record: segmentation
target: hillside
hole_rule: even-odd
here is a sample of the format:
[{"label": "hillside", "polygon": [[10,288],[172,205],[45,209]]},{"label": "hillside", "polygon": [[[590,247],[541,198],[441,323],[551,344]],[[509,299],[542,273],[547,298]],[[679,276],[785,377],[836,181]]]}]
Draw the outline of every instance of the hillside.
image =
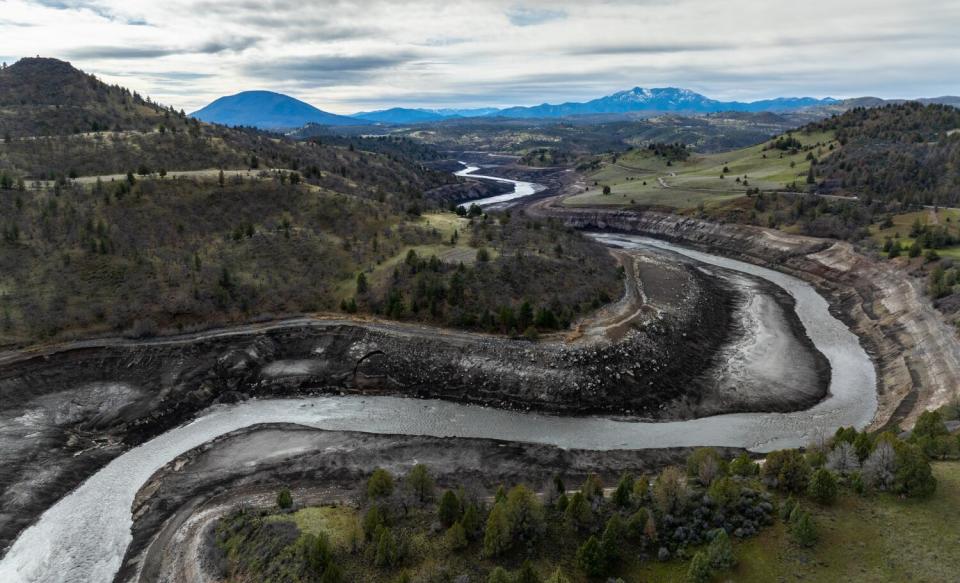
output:
[{"label": "hillside", "polygon": [[824,159],[816,168],[821,191],[850,194],[869,199],[895,200],[905,204],[920,204],[954,206],[960,205],[960,109],[944,105],[923,105],[916,102],[870,109],[856,108],[807,127],[811,131],[833,131],[843,146],[835,155]]},{"label": "hillside", "polygon": [[190,114],[191,117],[207,122],[230,126],[245,126],[271,130],[290,129],[298,128],[310,123],[335,126],[364,125],[367,121],[329,113],[302,101],[286,95],[268,91],[246,91],[234,95],[221,97],[203,108]]},{"label": "hillside", "polygon": [[46,58],[24,58],[9,66],[0,70],[0,135],[6,141],[23,137],[56,136],[105,131],[148,131],[173,119],[183,119],[183,115],[155,104],[128,90],[117,86],[110,86],[62,61]]}]

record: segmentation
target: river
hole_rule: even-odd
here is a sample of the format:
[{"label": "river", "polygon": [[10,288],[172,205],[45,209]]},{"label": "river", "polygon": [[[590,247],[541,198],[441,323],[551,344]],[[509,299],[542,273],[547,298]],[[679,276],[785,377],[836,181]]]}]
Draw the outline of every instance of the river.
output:
[{"label": "river", "polygon": [[760,452],[804,445],[819,434],[831,434],[839,425],[867,426],[877,407],[875,369],[853,333],[830,314],[828,303],[807,283],[779,272],[641,237],[598,233],[597,240],[619,247],[654,247],[699,261],[766,279],[785,289],[796,299],[796,311],[816,348],[824,354],[833,368],[828,397],[806,412],[731,414],[678,422],[646,423],[595,417],[561,417],[508,411],[432,400],[360,396],[262,400],[213,407],[195,420],[159,436],[119,456],[44,513],[36,523],[21,534],[0,563],[0,582],[85,582],[111,581],[131,540],[131,507],[136,493],[154,472],[178,455],[228,432],[259,423],[298,423],[317,428],[395,434],[488,438],[549,444],[565,448],[618,449],[708,445],[744,447]]},{"label": "river", "polygon": [[494,176],[474,174],[480,167],[471,165],[461,162],[466,168],[455,173],[456,176],[482,179],[505,183],[510,183],[514,185],[514,192],[471,201],[458,205],[464,208],[474,205],[481,207],[499,206],[505,203],[541,192],[547,188],[540,184],[503,178]]}]

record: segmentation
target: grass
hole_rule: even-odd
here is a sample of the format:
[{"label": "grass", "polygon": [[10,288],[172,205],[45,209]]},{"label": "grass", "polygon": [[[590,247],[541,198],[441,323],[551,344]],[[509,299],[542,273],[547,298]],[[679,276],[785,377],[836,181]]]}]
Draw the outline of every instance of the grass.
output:
[{"label": "grass", "polygon": [[[614,205],[619,206],[635,205],[662,206],[684,209],[705,205],[720,204],[743,196],[748,188],[759,188],[765,190],[781,190],[791,183],[803,184],[810,166],[806,151],[801,150],[794,154],[773,149],[765,150],[766,142],[748,148],[715,154],[691,156],[688,160],[667,166],[666,160],[655,156],[646,149],[638,149],[621,156],[614,163],[612,158],[607,159],[604,166],[588,177],[590,191],[565,199],[565,204],[572,206]],[[836,144],[831,133],[797,133],[792,134],[805,146],[812,147],[814,155],[822,158],[830,153],[829,146]],[[601,194],[604,186],[612,188],[609,195]]]},{"label": "grass", "polygon": [[[960,209],[926,209],[924,210],[897,214],[891,217],[893,226],[883,228],[879,225],[871,225],[870,230],[871,237],[877,244],[883,244],[887,238],[899,241],[904,250],[915,242],[910,236],[912,227],[918,218],[922,224],[945,226],[951,235],[960,238]],[[960,259],[960,245],[936,250],[941,257],[956,259]]]},{"label": "grass", "polygon": [[349,550],[349,543],[348,538],[358,519],[355,509],[345,506],[322,506],[318,507],[307,507],[297,511],[291,515],[275,515],[268,518],[268,520],[291,520],[295,523],[302,533],[318,535],[325,534],[336,549],[343,551]]}]

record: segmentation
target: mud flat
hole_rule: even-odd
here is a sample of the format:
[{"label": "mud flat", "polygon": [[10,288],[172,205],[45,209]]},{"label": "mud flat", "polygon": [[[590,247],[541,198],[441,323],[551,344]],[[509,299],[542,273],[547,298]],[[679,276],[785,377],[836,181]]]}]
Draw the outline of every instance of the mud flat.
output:
[{"label": "mud flat", "polygon": [[923,282],[912,278],[888,262],[874,260],[861,253],[850,243],[788,234],[771,229],[735,224],[720,224],[689,217],[650,211],[564,208],[552,199],[535,202],[526,210],[534,216],[556,218],[578,228],[644,235],[778,270],[811,283],[830,303],[831,311],[855,333],[875,363],[879,406],[871,425],[875,429],[896,424],[910,428],[923,411],[945,405],[957,397],[960,374],[960,343],[953,328],[946,323],[923,292]]}]

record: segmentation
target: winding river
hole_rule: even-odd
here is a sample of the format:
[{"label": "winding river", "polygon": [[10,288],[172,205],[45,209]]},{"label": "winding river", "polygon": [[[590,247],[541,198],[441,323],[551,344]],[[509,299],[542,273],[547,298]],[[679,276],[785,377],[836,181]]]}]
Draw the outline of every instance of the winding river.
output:
[{"label": "winding river", "polygon": [[471,165],[461,162],[466,168],[455,173],[456,176],[477,178],[499,182],[513,184],[514,188],[513,192],[486,198],[470,201],[457,206],[465,208],[474,205],[481,207],[489,207],[498,205],[518,199],[533,195],[546,189],[546,187],[540,184],[515,180],[494,176],[474,174],[480,167]]},{"label": "winding river", "polygon": [[730,414],[679,422],[645,423],[594,417],[562,417],[520,413],[439,401],[384,397],[329,397],[283,400],[262,400],[214,407],[193,421],[157,437],[119,456],[48,510],[16,540],[0,564],[0,581],[5,582],[97,582],[113,580],[131,538],[131,507],[136,493],[155,471],[180,454],[228,432],[259,423],[286,422],[333,430],[350,430],[377,433],[484,438],[550,444],[565,448],[620,449],[708,445],[745,447],[759,452],[807,444],[818,432],[831,432],[840,425],[867,426],[877,407],[875,369],[855,335],[829,313],[827,302],[808,283],[775,271],[641,237],[598,233],[595,237],[606,244],[626,248],[651,247],[768,280],[788,291],[796,300],[796,311],[814,344],[828,359],[832,368],[829,396],[808,411],[789,413]]}]

